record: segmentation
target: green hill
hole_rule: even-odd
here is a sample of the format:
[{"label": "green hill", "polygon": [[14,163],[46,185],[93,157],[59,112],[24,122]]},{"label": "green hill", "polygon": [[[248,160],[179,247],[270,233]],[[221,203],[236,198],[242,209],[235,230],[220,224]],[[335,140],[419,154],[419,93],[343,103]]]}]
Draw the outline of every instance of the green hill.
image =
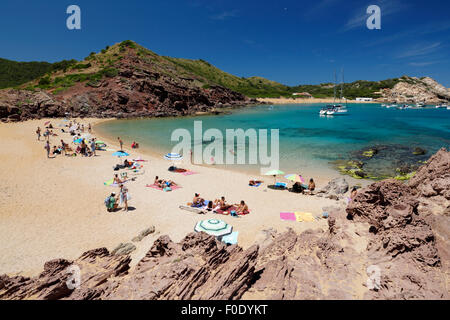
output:
[{"label": "green hill", "polygon": [[[309,92],[314,98],[333,97],[333,84],[329,83],[314,85],[300,85],[291,87],[259,77],[242,78],[223,71],[203,60],[194,60],[161,56],[129,40],[120,43],[104,49],[97,53],[92,53],[82,62],[73,60],[54,63],[40,62],[18,62],[0,59],[0,88],[15,87],[20,86],[30,88],[34,88],[63,90],[71,86],[76,82],[88,82],[93,84],[104,75],[117,72],[116,68],[124,53],[131,50],[138,58],[136,68],[142,63],[151,65],[153,69],[177,81],[184,79],[194,80],[197,86],[205,88],[218,85],[225,87],[250,97],[291,97],[294,92]],[[395,84],[402,80],[399,78],[380,81],[365,81],[361,80],[344,84],[344,96],[349,99],[362,96],[377,98],[377,92],[384,88],[393,88]]]},{"label": "green hill", "polygon": [[19,62],[3,59],[0,58],[0,89],[2,88],[15,87],[40,77],[47,73],[52,72],[58,70],[63,70],[72,64],[76,63],[76,60],[67,61],[63,61],[55,63],[41,62]]}]

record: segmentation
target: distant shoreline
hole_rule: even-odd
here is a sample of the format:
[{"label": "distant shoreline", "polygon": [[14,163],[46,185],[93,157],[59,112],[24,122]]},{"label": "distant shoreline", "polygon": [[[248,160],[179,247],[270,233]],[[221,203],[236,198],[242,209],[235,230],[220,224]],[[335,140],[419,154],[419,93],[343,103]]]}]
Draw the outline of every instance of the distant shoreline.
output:
[{"label": "distant shoreline", "polygon": [[[339,101],[332,98],[299,98],[295,99],[291,98],[257,98],[257,101],[262,103],[275,104],[300,104],[323,103],[339,103]],[[381,102],[375,101],[366,101],[346,100],[348,101],[343,101],[340,103],[355,103],[368,104],[379,103]]]}]

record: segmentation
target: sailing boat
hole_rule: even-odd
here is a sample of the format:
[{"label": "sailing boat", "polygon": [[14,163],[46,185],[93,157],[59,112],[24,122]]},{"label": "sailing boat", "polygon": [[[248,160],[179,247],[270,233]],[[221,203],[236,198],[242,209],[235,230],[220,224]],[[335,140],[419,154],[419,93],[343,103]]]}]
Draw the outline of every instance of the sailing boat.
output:
[{"label": "sailing boat", "polygon": [[333,106],[328,107],[332,107],[332,109],[327,111],[327,115],[344,115],[348,114],[348,110],[347,107],[342,105],[343,96],[344,84],[344,71],[342,68],[342,79],[340,91],[340,95],[339,104],[335,104],[336,96],[336,72],[335,74],[335,78],[334,97],[334,102]]}]

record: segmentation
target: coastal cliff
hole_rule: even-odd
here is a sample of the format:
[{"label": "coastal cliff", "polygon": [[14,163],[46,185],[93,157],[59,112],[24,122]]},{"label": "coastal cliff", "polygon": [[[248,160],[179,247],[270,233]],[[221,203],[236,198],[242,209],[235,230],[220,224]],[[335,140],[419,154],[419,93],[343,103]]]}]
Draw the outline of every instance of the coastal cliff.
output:
[{"label": "coastal cliff", "polygon": [[222,108],[256,103],[256,101],[220,85],[216,85],[178,65],[168,58],[161,57],[129,40],[103,50],[97,54],[92,54],[81,63],[63,67],[65,70],[57,70],[31,82],[14,89],[5,89],[0,91],[0,120],[5,121],[19,121],[49,117],[88,117],[105,118],[109,117],[124,118],[190,115],[199,112],[210,112]]},{"label": "coastal cliff", "polygon": [[[386,180],[374,183],[359,191],[357,196],[346,208],[338,207],[329,208],[328,230],[307,230],[299,234],[291,230],[281,234],[271,229],[264,230],[256,243],[245,250],[236,245],[228,246],[205,233],[191,233],[178,243],[173,242],[166,236],[160,236],[140,261],[132,268],[130,255],[118,255],[103,248],[88,251],[73,261],[58,259],[47,262],[42,273],[36,277],[11,276],[5,275],[0,276],[0,299],[244,299],[448,299],[449,260],[450,168],[450,152],[442,149],[422,166],[412,180],[406,184],[395,180]],[[81,283],[78,289],[69,289],[66,283],[70,276],[66,268],[76,264],[81,270]],[[368,268],[379,269],[380,280],[373,288],[368,285]]]}]

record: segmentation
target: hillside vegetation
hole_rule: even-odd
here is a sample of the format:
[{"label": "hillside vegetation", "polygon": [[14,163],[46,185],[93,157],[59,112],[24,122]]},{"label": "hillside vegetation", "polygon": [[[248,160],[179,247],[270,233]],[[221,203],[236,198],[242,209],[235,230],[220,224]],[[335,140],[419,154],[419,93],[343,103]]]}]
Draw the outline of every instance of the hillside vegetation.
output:
[{"label": "hillside vegetation", "polygon": [[[128,39],[120,43],[104,49],[97,53],[93,52],[81,62],[75,60],[63,61],[57,63],[37,62],[18,62],[0,59],[0,88],[21,86],[25,89],[33,90],[37,88],[49,90],[56,94],[65,90],[80,82],[95,87],[103,77],[114,77],[118,74],[117,66],[126,50],[132,50],[137,56],[139,60],[134,67],[138,69],[140,62],[144,63],[152,65],[152,69],[177,81],[182,78],[193,82],[199,87],[206,89],[217,85],[222,86],[250,97],[274,98],[281,97],[292,97],[293,93],[309,92],[315,98],[333,97],[333,83],[326,83],[315,85],[300,85],[291,87],[259,77],[242,78],[223,71],[203,60],[193,60],[160,56]],[[407,81],[411,78],[406,77],[377,81],[365,81],[361,80],[344,84],[344,96],[348,99],[353,99],[357,97],[369,97],[376,98],[380,97],[379,90],[387,88],[392,89],[398,82]],[[340,94],[340,87],[338,86],[336,95]]]}]

